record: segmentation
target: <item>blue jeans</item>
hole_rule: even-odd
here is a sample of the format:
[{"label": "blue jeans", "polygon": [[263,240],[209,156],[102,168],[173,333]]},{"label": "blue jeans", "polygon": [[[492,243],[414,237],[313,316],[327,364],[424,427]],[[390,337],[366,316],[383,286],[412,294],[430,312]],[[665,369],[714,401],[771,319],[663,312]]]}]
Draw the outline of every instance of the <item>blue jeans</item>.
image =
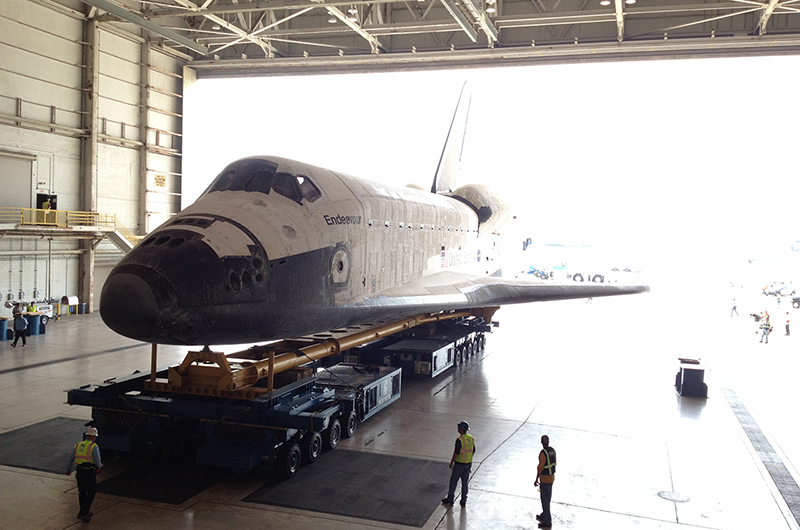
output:
[{"label": "blue jeans", "polygon": [[455,489],[459,480],[461,481],[461,503],[466,503],[468,491],[468,482],[471,469],[471,463],[467,464],[455,462],[453,467],[448,490],[447,499],[453,500],[454,498]]}]

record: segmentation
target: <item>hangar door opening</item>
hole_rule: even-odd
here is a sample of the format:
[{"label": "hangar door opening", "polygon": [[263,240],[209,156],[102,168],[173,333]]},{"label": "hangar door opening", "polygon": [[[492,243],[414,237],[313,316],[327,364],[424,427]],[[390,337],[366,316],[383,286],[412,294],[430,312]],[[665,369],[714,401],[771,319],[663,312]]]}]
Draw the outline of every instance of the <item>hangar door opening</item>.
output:
[{"label": "hangar door opening", "polygon": [[0,196],[0,207],[7,207],[30,208],[31,204],[33,175],[33,164],[35,159],[33,157],[15,156],[10,156],[6,154],[0,154],[0,174],[3,184],[3,192]]}]

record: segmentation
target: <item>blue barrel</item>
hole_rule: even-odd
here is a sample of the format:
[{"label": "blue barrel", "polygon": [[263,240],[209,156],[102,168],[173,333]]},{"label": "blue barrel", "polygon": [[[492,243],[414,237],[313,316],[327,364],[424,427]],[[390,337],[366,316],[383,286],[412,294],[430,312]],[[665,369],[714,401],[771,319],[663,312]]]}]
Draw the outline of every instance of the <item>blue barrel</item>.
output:
[{"label": "blue barrel", "polygon": [[3,319],[1,320],[0,321],[0,340],[7,340],[8,322],[7,320]]},{"label": "blue barrel", "polygon": [[28,327],[26,331],[27,336],[40,335],[40,329],[41,315],[26,315],[25,317],[28,322]]}]

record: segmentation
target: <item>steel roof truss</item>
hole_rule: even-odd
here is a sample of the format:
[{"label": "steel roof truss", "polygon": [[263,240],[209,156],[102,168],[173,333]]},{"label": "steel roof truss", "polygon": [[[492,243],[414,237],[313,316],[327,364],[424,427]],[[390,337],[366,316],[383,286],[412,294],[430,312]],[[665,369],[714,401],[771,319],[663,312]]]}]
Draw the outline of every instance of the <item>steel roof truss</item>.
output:
[{"label": "steel roof truss", "polygon": [[207,55],[209,51],[206,47],[199,44],[170,30],[156,24],[146,19],[135,13],[104,0],[81,0],[85,3],[95,8],[98,8],[113,14],[127,21],[145,29],[151,32],[166,38],[171,41],[186,47],[200,54]]},{"label": "steel roof truss", "polygon": [[244,30],[228,22],[222,18],[216,15],[202,12],[196,4],[187,0],[174,0],[180,5],[210,20],[234,33],[241,38],[245,39],[255,44],[261,48],[267,58],[273,58],[277,50],[268,43],[256,37],[252,37]]},{"label": "steel roof truss", "polygon": [[454,0],[440,0],[447,10],[474,44],[478,42],[477,33],[470,22],[461,10],[455,3]]},{"label": "steel roof truss", "polygon": [[[307,7],[279,20],[277,20],[251,33],[250,36],[254,37],[279,25],[291,19],[306,13],[315,8],[311,7]],[[217,53],[221,50],[240,43],[246,39],[242,37],[233,42],[226,44],[214,49],[213,53]]]},{"label": "steel roof truss", "polygon": [[492,44],[499,41],[499,32],[487,15],[484,9],[476,5],[473,0],[461,0],[462,3],[473,18],[478,24],[487,36],[488,40]]},{"label": "steel roof truss", "polygon": [[636,35],[639,36],[660,32],[667,32],[675,29],[679,29],[696,25],[703,24],[710,22],[727,18],[731,18],[760,10],[763,6],[761,6],[743,10],[732,13],[710,18],[700,20],[688,23],[652,31]]},{"label": "steel roof truss", "polygon": [[779,0],[771,0],[764,10],[764,11],[759,21],[758,28],[758,34],[762,35],[766,34],[766,27],[769,20]]},{"label": "steel roof truss", "polygon": [[359,26],[356,22],[351,21],[341,10],[334,6],[328,6],[324,4],[320,4],[325,6],[331,15],[337,18],[355,32],[364,38],[370,45],[372,54],[378,54],[383,47],[379,40]]},{"label": "steel roof truss", "polygon": [[623,5],[622,0],[615,0],[615,12],[617,31],[617,41],[622,43],[624,36],[624,20]]}]

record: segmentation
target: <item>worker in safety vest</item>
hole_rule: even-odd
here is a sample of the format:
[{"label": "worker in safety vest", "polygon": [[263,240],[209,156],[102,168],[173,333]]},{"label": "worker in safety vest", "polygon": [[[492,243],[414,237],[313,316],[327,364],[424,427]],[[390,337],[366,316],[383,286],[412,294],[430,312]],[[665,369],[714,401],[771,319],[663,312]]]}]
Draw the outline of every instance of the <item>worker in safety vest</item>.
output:
[{"label": "worker in safety vest", "polygon": [[550,505],[552,494],[552,489],[555,476],[556,466],[556,452],[549,444],[549,437],[543,434],[541,441],[543,448],[539,455],[539,460],[537,468],[537,475],[533,486],[540,486],[542,510],[542,514],[536,515],[536,519],[540,521],[539,528],[546,528],[551,527],[551,522]]},{"label": "worker in safety vest", "polygon": [[443,498],[441,502],[446,505],[452,505],[454,502],[454,495],[456,486],[459,480],[461,480],[461,498],[460,503],[462,507],[466,505],[468,490],[468,483],[473,457],[475,450],[475,438],[466,432],[469,431],[469,425],[466,421],[462,421],[457,425],[459,436],[455,442],[455,449],[449,466],[452,470],[447,497]]},{"label": "worker in safety vest", "polygon": [[97,485],[96,474],[102,472],[102,465],[99,448],[95,441],[98,435],[97,428],[90,427],[85,434],[85,440],[75,445],[66,474],[71,475],[73,465],[77,466],[76,475],[78,485],[80,510],[77,517],[87,523],[94,514],[89,511],[95,496]]}]

